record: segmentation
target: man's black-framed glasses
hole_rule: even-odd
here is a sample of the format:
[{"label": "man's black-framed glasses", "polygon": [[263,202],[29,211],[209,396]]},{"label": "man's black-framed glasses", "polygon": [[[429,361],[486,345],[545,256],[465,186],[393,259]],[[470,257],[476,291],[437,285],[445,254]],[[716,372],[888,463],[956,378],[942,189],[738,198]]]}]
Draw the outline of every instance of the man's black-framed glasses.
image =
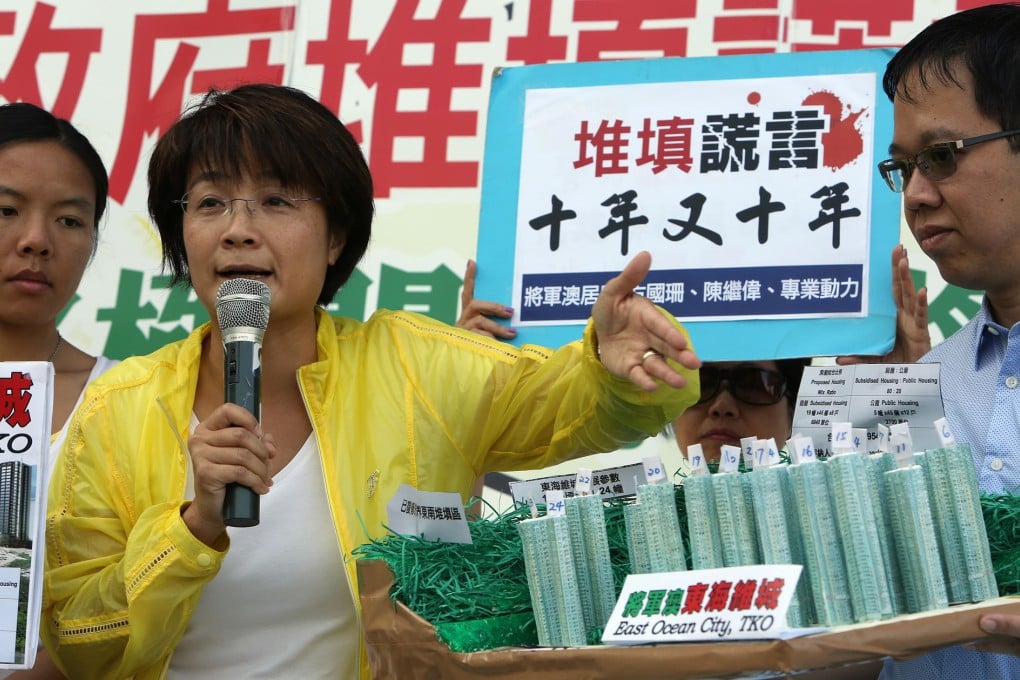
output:
[{"label": "man's black-framed glasses", "polygon": [[728,390],[736,399],[750,405],[772,405],[783,399],[786,393],[786,379],[781,372],[755,366],[737,366],[729,368],[722,368],[704,364],[699,370],[701,392],[698,404],[711,400],[723,389],[725,383]]},{"label": "man's black-framed glasses", "polygon": [[887,185],[894,193],[902,193],[915,167],[924,176],[933,181],[941,181],[953,175],[957,169],[956,154],[977,144],[1020,134],[1019,128],[945,142],[936,143],[927,147],[910,157],[899,159],[887,159],[880,162],[878,168]]}]

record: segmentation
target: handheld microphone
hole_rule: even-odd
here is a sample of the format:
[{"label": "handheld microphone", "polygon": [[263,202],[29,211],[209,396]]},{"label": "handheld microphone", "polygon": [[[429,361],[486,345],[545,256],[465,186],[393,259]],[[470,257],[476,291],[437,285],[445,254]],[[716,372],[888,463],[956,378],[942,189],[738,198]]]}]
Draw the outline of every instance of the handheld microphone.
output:
[{"label": "handheld microphone", "polygon": [[[268,324],[270,307],[270,292],[268,286],[261,281],[239,278],[225,281],[218,290],[216,301],[216,312],[224,349],[224,380],[225,402],[239,404],[260,420],[261,344]],[[223,508],[224,521],[227,526],[249,527],[259,524],[259,496],[249,488],[238,483],[227,484]]]}]

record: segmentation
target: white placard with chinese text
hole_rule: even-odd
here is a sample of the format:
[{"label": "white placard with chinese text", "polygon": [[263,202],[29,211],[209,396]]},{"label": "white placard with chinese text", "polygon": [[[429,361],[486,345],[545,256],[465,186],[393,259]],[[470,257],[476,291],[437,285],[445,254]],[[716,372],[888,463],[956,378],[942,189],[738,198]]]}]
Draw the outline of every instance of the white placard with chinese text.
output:
[{"label": "white placard with chinese text", "polygon": [[602,638],[603,643],[624,645],[673,642],[773,639],[789,636],[786,614],[802,570],[802,565],[761,565],[663,573],[628,575]]},{"label": "white placard with chinese text", "polygon": [[387,505],[388,526],[395,534],[420,536],[427,540],[439,541],[451,543],[473,543],[459,493],[450,492],[421,491],[407,484],[402,484]]},{"label": "white placard with chinese text", "polygon": [[[638,484],[644,482],[644,468],[642,462],[629,465],[592,471],[591,479],[591,493],[597,493],[605,499],[635,495]],[[523,480],[517,480],[509,482],[509,488],[515,503],[522,504],[534,503],[545,504],[547,492],[554,490],[563,492],[564,497],[576,496],[575,489],[576,475],[566,474]]]},{"label": "white placard with chinese text", "polygon": [[639,291],[686,322],[703,360],[874,353],[891,346],[893,330],[889,255],[898,235],[898,203],[876,174],[877,138],[886,139],[890,108],[881,96],[877,78],[889,55],[874,49],[836,53],[530,66],[501,69],[494,78],[486,153],[479,252],[478,297],[512,300],[517,341],[554,345],[577,337],[602,286],[641,249],[653,253],[653,266]]},{"label": "white placard with chinese text", "polygon": [[944,413],[939,381],[940,365],[936,363],[916,363],[912,364],[861,364],[845,366],[805,366],[795,409],[793,432],[811,437],[818,455],[828,456],[832,454],[830,442],[832,423],[851,423],[853,427],[867,429],[867,442],[863,452],[879,451],[879,425],[889,426],[898,423],[907,423],[914,449],[919,451],[939,447],[938,433],[934,424]]}]

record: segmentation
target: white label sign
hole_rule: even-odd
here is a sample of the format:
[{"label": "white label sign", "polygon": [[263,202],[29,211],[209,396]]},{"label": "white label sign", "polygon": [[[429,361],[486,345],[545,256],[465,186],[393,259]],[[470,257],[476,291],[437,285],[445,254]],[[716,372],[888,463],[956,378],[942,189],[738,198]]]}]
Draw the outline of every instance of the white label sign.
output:
[{"label": "white label sign", "polygon": [[771,639],[790,636],[785,617],[802,570],[802,565],[756,565],[705,570],[629,575],[602,637],[602,643],[624,645],[671,642]]},{"label": "white label sign", "polygon": [[939,379],[941,365],[934,363],[921,364],[862,364],[846,366],[811,366],[805,367],[797,399],[793,429],[812,438],[819,456],[833,455],[831,427],[833,423],[848,422],[854,427],[866,429],[867,442],[860,450],[868,453],[880,451],[879,427],[908,422],[915,451],[939,447],[939,441],[934,421],[944,415]]},{"label": "white label sign", "polygon": [[387,515],[390,528],[395,534],[421,536],[428,540],[456,543],[472,543],[460,495],[455,492],[443,492],[421,491],[403,483],[387,504]]},{"label": "white label sign", "polygon": [[[644,482],[644,467],[640,462],[634,464],[592,471],[589,492],[601,495],[604,499],[635,495],[638,484]],[[548,491],[562,491],[565,498],[576,495],[576,485],[578,476],[567,474],[524,480],[516,480],[509,483],[509,489],[516,504],[546,504]]]}]

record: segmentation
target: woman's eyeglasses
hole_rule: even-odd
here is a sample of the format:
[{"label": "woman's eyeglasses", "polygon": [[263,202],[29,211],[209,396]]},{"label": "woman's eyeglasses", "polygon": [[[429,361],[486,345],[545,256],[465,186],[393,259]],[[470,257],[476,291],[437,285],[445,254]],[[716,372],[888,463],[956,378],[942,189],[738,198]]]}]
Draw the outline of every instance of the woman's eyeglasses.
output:
[{"label": "woman's eyeglasses", "polygon": [[779,402],[786,395],[786,380],[782,373],[773,370],[751,366],[739,366],[731,368],[721,368],[704,365],[699,369],[701,391],[698,404],[711,400],[722,390],[724,381],[729,392],[738,400],[749,405],[771,405]]},{"label": "woman's eyeglasses", "polygon": [[1020,128],[946,142],[937,143],[927,147],[912,156],[901,159],[889,159],[879,162],[878,168],[884,180],[893,192],[902,193],[916,166],[922,175],[933,181],[940,181],[953,175],[957,169],[956,154],[970,147],[985,142],[1020,134]]},{"label": "woman's eyeglasses", "polygon": [[321,201],[320,197],[287,197],[276,193],[268,192],[257,198],[226,198],[211,194],[193,195],[187,193],[180,199],[170,202],[180,206],[185,215],[194,220],[201,222],[214,222],[226,219],[233,215],[235,202],[241,202],[244,208],[253,219],[282,220],[294,217],[300,210],[301,205],[307,202]]}]

